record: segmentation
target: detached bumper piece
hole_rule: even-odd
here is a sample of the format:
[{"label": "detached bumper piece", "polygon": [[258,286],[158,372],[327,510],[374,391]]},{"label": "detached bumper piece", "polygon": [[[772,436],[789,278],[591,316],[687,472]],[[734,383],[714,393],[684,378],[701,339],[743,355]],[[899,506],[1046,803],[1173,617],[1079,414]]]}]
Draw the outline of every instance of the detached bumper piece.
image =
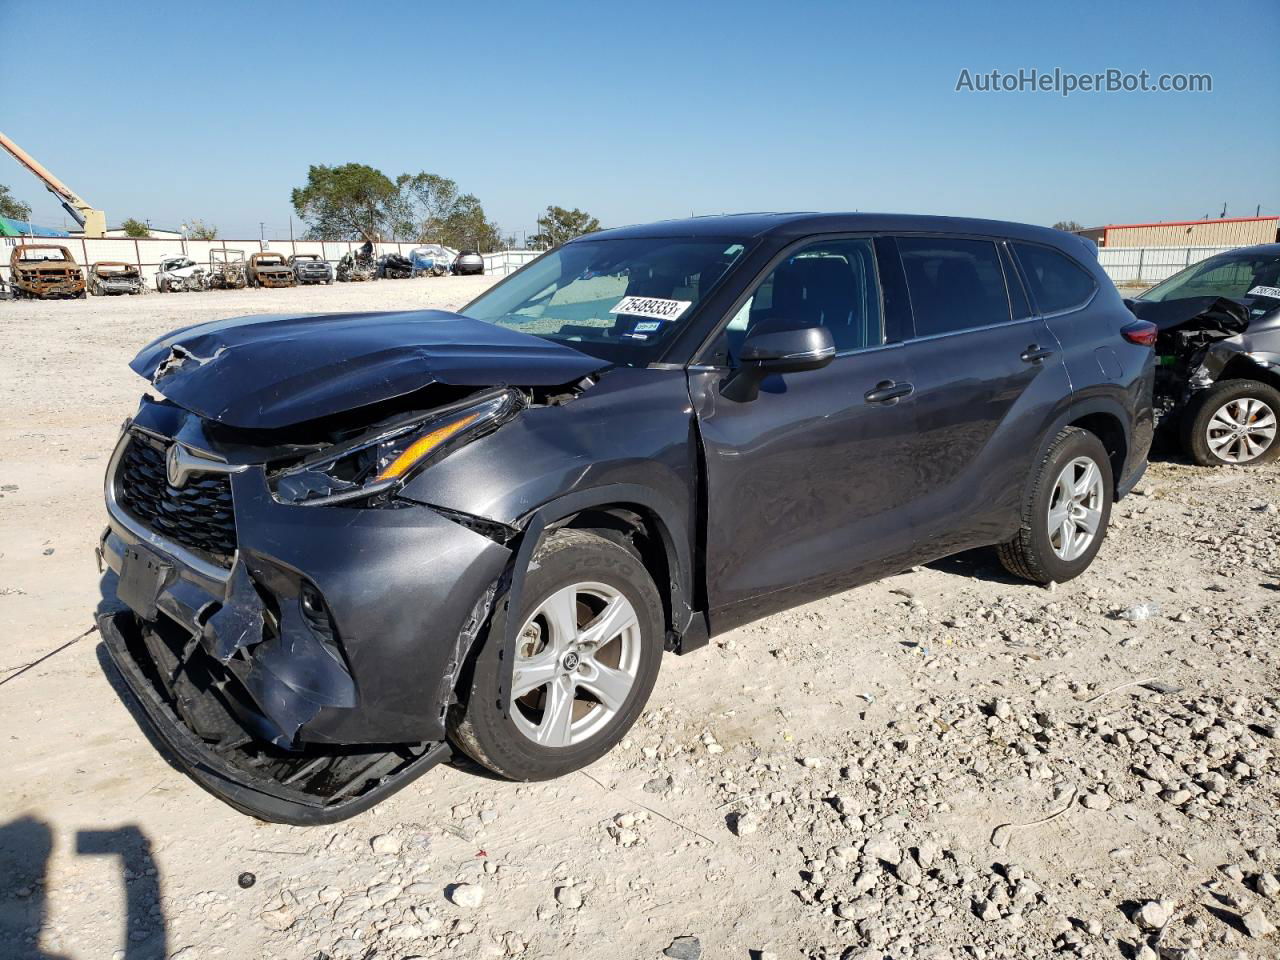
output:
[{"label": "detached bumper piece", "polygon": [[235,808],[262,820],[298,825],[314,825],[338,822],[370,808],[452,755],[447,743],[428,742],[374,746],[304,745],[298,749],[279,748],[248,731],[263,733],[263,718],[231,669],[212,656],[185,629],[163,616],[154,621],[143,620],[129,609],[107,606],[97,620],[112,660],[157,731],[197,783]]}]

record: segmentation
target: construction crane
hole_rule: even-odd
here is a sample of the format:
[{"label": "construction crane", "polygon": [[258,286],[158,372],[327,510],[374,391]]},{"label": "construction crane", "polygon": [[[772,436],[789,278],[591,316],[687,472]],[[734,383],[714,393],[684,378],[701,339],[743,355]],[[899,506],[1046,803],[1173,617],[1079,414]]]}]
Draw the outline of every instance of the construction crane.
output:
[{"label": "construction crane", "polygon": [[104,211],[91,206],[7,136],[0,131],[0,145],[42,182],[48,191],[56,197],[62,206],[80,226],[85,238],[103,238],[106,232],[106,217]]}]

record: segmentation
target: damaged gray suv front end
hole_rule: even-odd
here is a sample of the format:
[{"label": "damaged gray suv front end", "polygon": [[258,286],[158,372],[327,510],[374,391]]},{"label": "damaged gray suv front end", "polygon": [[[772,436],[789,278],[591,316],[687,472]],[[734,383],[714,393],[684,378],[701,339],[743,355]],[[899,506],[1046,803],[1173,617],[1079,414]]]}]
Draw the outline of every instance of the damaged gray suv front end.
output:
[{"label": "damaged gray suv front end", "polygon": [[332,822],[366,808],[449,755],[444,718],[462,660],[488,614],[498,582],[512,560],[511,529],[413,500],[404,486],[434,460],[505,425],[554,387],[568,397],[602,362],[570,349],[449,314],[384,315],[371,335],[368,317],[245,318],[197,327],[151,344],[132,363],[165,397],[145,397],[121,434],[106,476],[109,523],[99,546],[106,568],[99,622],[111,656],[155,725],[199,781],[228,802],[261,818],[298,823]]}]

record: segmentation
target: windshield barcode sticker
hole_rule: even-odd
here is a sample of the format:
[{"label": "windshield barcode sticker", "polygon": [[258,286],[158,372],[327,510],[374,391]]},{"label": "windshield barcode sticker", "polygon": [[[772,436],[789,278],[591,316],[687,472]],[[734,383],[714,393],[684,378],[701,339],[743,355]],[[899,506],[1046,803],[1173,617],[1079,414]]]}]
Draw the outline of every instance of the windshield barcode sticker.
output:
[{"label": "windshield barcode sticker", "polygon": [[1280,299],[1280,287],[1264,286],[1256,286],[1248,291],[1247,296],[1258,296],[1276,299]]},{"label": "windshield barcode sticker", "polygon": [[679,318],[692,302],[679,300],[634,296],[627,296],[610,309],[610,313],[654,318],[658,320],[673,321]]}]

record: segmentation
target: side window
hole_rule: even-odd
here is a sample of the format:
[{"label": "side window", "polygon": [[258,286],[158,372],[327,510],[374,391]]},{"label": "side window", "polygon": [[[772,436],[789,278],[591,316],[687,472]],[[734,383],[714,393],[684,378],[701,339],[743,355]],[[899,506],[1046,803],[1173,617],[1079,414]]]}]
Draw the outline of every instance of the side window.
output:
[{"label": "side window", "polygon": [[1031,293],[1039,310],[1046,314],[1066,311],[1082,306],[1095,292],[1097,285],[1092,275],[1066,256],[1052,248],[1035,244],[1014,242],[1013,246],[1031,289]]},{"label": "side window", "polygon": [[1011,319],[1010,304],[997,248],[992,241],[943,237],[899,237],[897,241],[907,281],[917,337],[931,336],[1007,322]]},{"label": "side window", "polygon": [[872,243],[870,239],[844,239],[818,242],[799,249],[776,267],[758,284],[752,296],[730,322],[727,329],[730,351],[734,356],[748,331],[763,326],[787,327],[821,325],[829,328],[838,353],[883,344],[880,292]]}]

